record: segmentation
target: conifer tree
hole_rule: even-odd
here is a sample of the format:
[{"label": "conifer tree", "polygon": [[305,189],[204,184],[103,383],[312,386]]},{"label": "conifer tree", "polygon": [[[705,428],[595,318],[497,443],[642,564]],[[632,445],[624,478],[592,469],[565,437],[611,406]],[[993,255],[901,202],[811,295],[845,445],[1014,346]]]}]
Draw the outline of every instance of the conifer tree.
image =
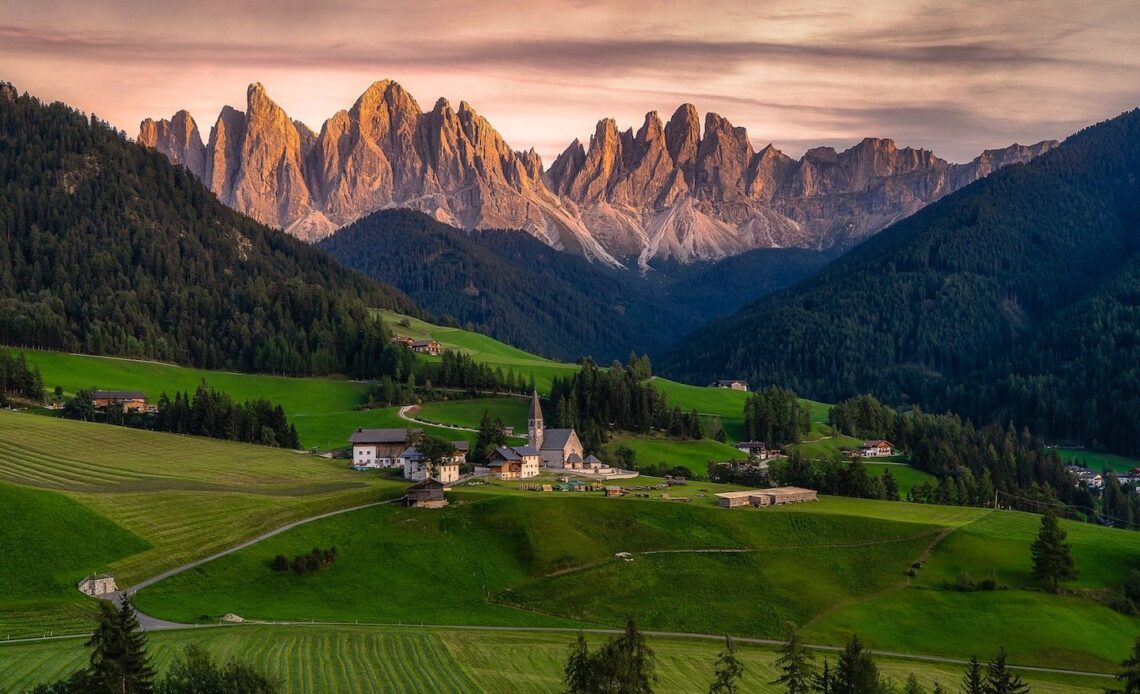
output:
[{"label": "conifer tree", "polygon": [[87,644],[91,651],[88,672],[88,676],[94,687],[122,694],[150,694],[153,690],[154,671],[151,667],[146,650],[146,640],[141,631],[131,599],[124,596],[117,611],[110,601],[101,601],[98,623]]},{"label": "conifer tree", "polygon": [[825,656],[822,668],[813,679],[813,690],[822,694],[832,694],[834,679],[831,670],[829,660]]},{"label": "conifer tree", "polygon": [[881,685],[878,668],[873,661],[870,653],[865,650],[857,635],[853,635],[839,658],[835,671],[831,694],[875,694],[880,691]]},{"label": "conifer tree", "polygon": [[584,634],[580,631],[576,640],[570,647],[570,653],[564,668],[563,682],[566,686],[568,694],[587,694],[596,691],[596,679],[594,675],[594,667]]},{"label": "conifer tree", "polygon": [[984,668],[975,656],[971,658],[964,674],[961,688],[962,694],[985,694]]},{"label": "conifer tree", "polygon": [[987,665],[984,692],[988,694],[1026,694],[1030,691],[1028,686],[1023,682],[1019,676],[1010,671],[1006,663],[1007,656],[1004,648],[1000,648],[997,657]]},{"label": "conifer tree", "polygon": [[1065,542],[1067,534],[1061,527],[1055,514],[1050,510],[1043,515],[1038,536],[1031,546],[1034,576],[1042,580],[1050,583],[1054,592],[1058,590],[1060,581],[1076,579],[1078,575],[1071,552],[1071,545]]},{"label": "conifer tree", "polygon": [[1140,639],[1139,637],[1133,647],[1131,654],[1121,663],[1122,669],[1116,673],[1116,679],[1122,684],[1122,688],[1116,689],[1107,689],[1105,694],[1140,694]]},{"label": "conifer tree", "polygon": [[730,636],[725,636],[725,648],[720,654],[716,664],[714,680],[709,689],[709,694],[734,694],[738,692],[744,669],[743,665],[736,656],[735,645]]},{"label": "conifer tree", "polygon": [[810,650],[801,642],[797,628],[793,625],[789,625],[787,637],[781,649],[781,655],[776,659],[776,664],[782,674],[770,684],[783,686],[787,694],[806,694],[811,691],[815,675],[815,670],[813,666],[813,656]]}]

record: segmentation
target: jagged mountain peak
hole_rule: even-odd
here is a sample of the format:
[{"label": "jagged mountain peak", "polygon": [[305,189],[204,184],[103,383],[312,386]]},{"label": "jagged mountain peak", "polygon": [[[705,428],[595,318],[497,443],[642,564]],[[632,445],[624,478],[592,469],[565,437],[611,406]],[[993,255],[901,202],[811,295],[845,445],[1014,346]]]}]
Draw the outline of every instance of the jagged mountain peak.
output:
[{"label": "jagged mountain peak", "polygon": [[458,227],[524,228],[556,248],[579,251],[594,259],[616,264],[615,258],[635,256],[644,264],[655,258],[713,259],[757,247],[790,246],[822,248],[859,239],[1003,165],[1029,159],[1053,147],[1053,143],[989,150],[968,164],[951,165],[924,149],[900,148],[890,139],[868,137],[841,153],[832,147],[812,148],[797,162],[770,144],[755,152],[746,130],[713,111],[701,117],[694,104],[682,103],[664,123],[656,110],[647,112],[639,127],[621,128],[614,118],[599,119],[587,143],[575,138],[547,169],[534,149],[516,150],[465,100],[455,109],[441,97],[427,113],[399,83],[385,79],[370,84],[349,109],[336,112],[316,133],[288,116],[258,81],[248,85],[245,112],[226,106],[217,117],[205,145],[190,114],[141,122],[138,141],[189,167],[225,202],[264,222],[314,240],[376,209],[398,206],[412,207]]}]

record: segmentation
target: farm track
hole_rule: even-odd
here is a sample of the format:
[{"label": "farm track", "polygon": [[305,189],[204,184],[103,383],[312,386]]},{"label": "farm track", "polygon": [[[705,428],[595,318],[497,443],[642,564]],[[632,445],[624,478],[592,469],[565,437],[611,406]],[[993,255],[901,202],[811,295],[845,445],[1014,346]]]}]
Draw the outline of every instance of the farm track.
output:
[{"label": "farm track", "polygon": [[[905,582],[890,586],[871,594],[840,601],[816,614],[802,626],[805,630],[824,618],[840,610],[856,604],[873,600],[883,596],[903,590],[910,586],[911,582],[909,575]],[[942,528],[911,564],[925,564],[936,547],[959,528],[968,526],[981,518],[984,518],[990,514],[988,513],[961,526]]]}]

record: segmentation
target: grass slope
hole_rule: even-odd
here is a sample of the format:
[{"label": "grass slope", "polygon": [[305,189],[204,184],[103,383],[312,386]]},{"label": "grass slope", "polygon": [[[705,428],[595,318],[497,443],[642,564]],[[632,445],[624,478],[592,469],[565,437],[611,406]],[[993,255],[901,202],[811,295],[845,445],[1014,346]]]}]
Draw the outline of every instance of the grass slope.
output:
[{"label": "grass slope", "polygon": [[[18,593],[28,600],[71,598],[77,581],[92,570],[110,570],[124,587],[181,563],[232,546],[256,534],[303,517],[399,495],[402,483],[348,470],[343,462],[263,447],[0,411],[0,483],[55,492],[48,494],[21,489],[21,509],[34,502],[40,507],[36,513],[20,511],[22,517],[50,519],[67,515],[92,526],[91,553],[79,548],[71,552],[80,563],[51,564],[51,570],[62,572],[52,581],[21,569]],[[37,634],[44,625],[58,622],[50,610],[27,612],[7,600],[0,605],[0,635]],[[0,547],[27,547],[39,538],[46,548],[56,541],[51,526],[24,521],[0,524]],[[102,540],[113,535],[108,526],[134,538],[135,542]],[[83,545],[82,535],[67,535],[63,524],[60,537]]]},{"label": "grass slope", "polygon": [[679,441],[662,438],[640,437],[619,435],[613,437],[606,450],[611,452],[618,446],[625,446],[636,452],[638,465],[654,465],[663,461],[668,467],[680,465],[702,476],[706,475],[708,462],[722,462],[742,459],[747,456],[729,445],[708,439],[696,441]]},{"label": "grass slope", "polygon": [[[787,619],[804,623],[815,640],[840,645],[853,630],[866,635],[879,648],[963,657],[992,653],[1005,644],[1021,663],[1106,671],[1124,655],[1140,627],[1140,620],[1119,615],[1084,597],[1043,593],[1029,574],[1028,546],[1035,532],[1036,516],[971,509],[827,498],[820,503],[775,509],[727,511],[714,508],[712,499],[689,489],[689,505],[631,498],[603,499],[594,494],[503,493],[492,488],[460,494],[442,513],[383,507],[317,522],[151,587],[139,593],[139,606],[149,614],[183,621],[233,611],[248,618],[515,625],[580,624],[618,626],[627,611],[635,612],[647,628],[778,637]],[[1087,571],[1071,588],[1090,590],[1116,585],[1138,561],[1140,535],[1070,524],[1078,565]],[[321,574],[305,578],[273,574],[268,565],[275,553],[294,554],[329,543],[338,546],[338,563]],[[979,579],[995,574],[1009,589],[987,593],[959,593],[949,587],[963,570]],[[923,557],[926,565],[912,581],[904,575],[908,565]],[[1041,624],[1029,635],[1021,633],[1039,611]],[[947,623],[970,637],[944,638]],[[636,553],[631,563],[611,558],[620,550]],[[723,599],[728,584],[741,599]],[[431,586],[432,600],[422,599],[423,586]],[[383,586],[385,590],[361,590],[361,585]],[[979,632],[969,624],[995,625]]]},{"label": "grass slope", "polygon": [[1061,458],[1068,464],[1084,465],[1098,473],[1106,468],[1118,473],[1124,473],[1140,466],[1140,459],[1133,458],[1107,453],[1094,452],[1083,449],[1062,449],[1058,448],[1057,451]]},{"label": "grass slope", "polygon": [[76,585],[84,576],[104,569],[119,559],[150,548],[146,541],[71,499],[57,493],[0,483],[0,547],[4,548],[4,561],[0,563],[0,578],[5,594],[0,614],[0,636],[27,633],[14,626],[34,620],[42,633],[64,631],[83,625],[90,616],[91,601],[77,591]]},{"label": "grass slope", "polygon": [[499,398],[484,398],[443,402],[425,403],[414,416],[418,419],[434,422],[447,423],[477,429],[485,411],[492,417],[501,419],[505,425],[514,427],[516,432],[526,433],[529,410],[529,399],[516,397],[503,397]]},{"label": "grass slope", "polygon": [[[561,690],[562,667],[573,633],[476,632],[459,630],[316,625],[310,626],[248,626],[151,634],[148,638],[157,669],[162,673],[181,649],[194,642],[221,659],[238,658],[279,679],[285,692],[334,691],[383,692],[545,692]],[[0,688],[19,691],[59,678],[86,664],[86,653],[79,638],[65,641],[30,644],[0,644]],[[649,638],[657,657],[656,692],[683,694],[706,690],[721,644],[706,640]],[[775,694],[783,690],[768,683],[776,678],[775,653],[771,648],[738,643],[738,656],[745,666],[741,692]],[[960,666],[881,658],[877,661],[884,674],[900,682],[913,672],[929,691],[935,680],[953,689],[962,676]],[[1036,694],[1100,694],[1108,679],[1027,673],[1022,676]],[[589,635],[592,647],[604,637]]]}]

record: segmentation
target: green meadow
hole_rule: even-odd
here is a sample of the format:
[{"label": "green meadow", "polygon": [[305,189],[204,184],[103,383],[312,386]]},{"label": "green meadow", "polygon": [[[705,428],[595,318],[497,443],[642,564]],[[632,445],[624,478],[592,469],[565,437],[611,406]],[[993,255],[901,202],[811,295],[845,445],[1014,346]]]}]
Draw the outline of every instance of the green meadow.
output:
[{"label": "green meadow", "polygon": [[452,424],[472,428],[478,428],[484,413],[489,413],[492,419],[499,418],[506,425],[514,428],[516,433],[526,434],[530,402],[529,398],[519,397],[499,397],[424,403],[414,415],[417,418],[426,421]]},{"label": "green meadow", "polygon": [[[0,516],[24,519],[0,524],[0,546],[29,548],[17,561],[0,562],[0,580],[20,600],[0,602],[0,637],[41,634],[45,629],[75,630],[76,583],[92,571],[111,571],[123,587],[185,562],[233,546],[245,539],[297,519],[402,495],[403,482],[349,470],[342,461],[258,446],[0,411]],[[52,577],[27,570],[42,555],[54,558],[44,568]]]},{"label": "green meadow", "polygon": [[[234,658],[246,661],[280,681],[285,692],[341,691],[376,692],[547,692],[561,689],[562,668],[573,632],[472,631],[440,628],[306,625],[288,626],[254,625],[154,633],[148,636],[150,650],[160,674],[186,645],[196,643],[222,661]],[[81,638],[47,643],[0,645],[0,688],[19,691],[66,676],[87,662]],[[686,694],[707,689],[721,644],[714,640],[649,637],[657,661],[655,691],[665,694]],[[745,669],[740,691],[758,694],[778,694],[782,689],[769,683],[777,677],[776,652],[770,647],[737,642],[737,654]],[[929,691],[936,680],[953,691],[962,677],[959,665],[880,657],[876,661],[885,675],[901,683],[912,672]],[[1026,672],[1022,676],[1036,694],[1099,694],[1110,679]],[[591,647],[599,645],[605,636],[587,634]]]},{"label": "green meadow", "polygon": [[[1067,523],[1079,567],[1089,567],[1064,595],[1047,594],[1029,574],[1029,548],[1038,519],[1030,514],[833,498],[779,509],[718,509],[712,496],[688,489],[689,504],[638,498],[606,499],[595,493],[497,493],[493,485],[469,493],[457,487],[452,506],[437,512],[381,506],[312,523],[152,586],[138,594],[139,606],[148,614],[183,622],[232,612],[257,620],[353,621],[514,626],[618,626],[630,611],[649,629],[778,638],[788,620],[805,625],[814,642],[840,645],[853,631],[866,635],[873,647],[966,658],[1008,647],[1020,664],[1106,671],[1125,655],[1140,630],[1140,619],[1120,615],[1079,593],[1117,585],[1140,560],[1140,535]],[[323,543],[338,546],[338,563],[320,574],[303,578],[272,573],[268,564],[276,553],[295,554]],[[955,586],[960,573],[999,579],[1000,591],[961,593]],[[416,589],[426,579],[439,591],[425,603]],[[364,580],[388,590],[358,591]],[[913,579],[906,571],[917,560],[924,563]],[[613,558],[617,552],[633,552],[632,562]],[[947,628],[959,630],[961,638],[946,638]],[[725,599],[725,586],[732,586],[733,599]],[[1039,626],[1028,627],[1040,610]]]},{"label": "green meadow", "polygon": [[702,476],[706,475],[708,462],[721,462],[744,459],[746,455],[732,446],[709,439],[693,441],[683,441],[673,440],[662,437],[641,437],[626,435],[615,435],[606,447],[612,460],[612,451],[618,446],[624,446],[634,451],[638,465],[654,465],[664,462],[668,467],[683,466]]},{"label": "green meadow", "polygon": [[1140,459],[1131,458],[1114,454],[1094,452],[1083,449],[1068,449],[1058,448],[1057,451],[1061,458],[1068,464],[1078,464],[1083,465],[1099,473],[1104,469],[1108,469],[1118,473],[1128,472],[1135,468],[1140,467]]}]

